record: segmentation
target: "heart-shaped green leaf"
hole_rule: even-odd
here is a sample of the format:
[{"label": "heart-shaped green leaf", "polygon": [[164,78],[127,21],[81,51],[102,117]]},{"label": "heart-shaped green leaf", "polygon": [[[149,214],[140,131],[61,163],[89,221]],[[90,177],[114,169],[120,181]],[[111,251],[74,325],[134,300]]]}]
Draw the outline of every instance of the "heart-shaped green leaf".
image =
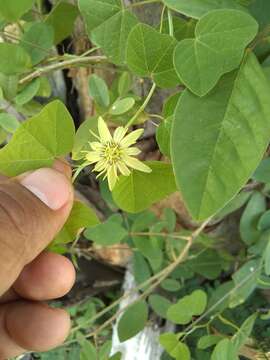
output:
[{"label": "heart-shaped green leaf", "polygon": [[255,56],[250,52],[237,73],[227,75],[211,93],[205,97],[200,98],[187,91],[181,96],[176,109],[172,130],[171,149],[171,155],[177,183],[184,199],[194,219],[203,220],[214,214],[228,203],[239,191],[251,176],[261,160],[270,138],[270,104],[269,99],[270,87]]},{"label": "heart-shaped green leaf", "polygon": [[102,48],[104,52],[111,60],[113,62],[117,64],[121,64],[125,62],[126,45],[128,36],[131,30],[138,22],[138,21],[134,14],[122,7],[121,0],[79,0],[79,7],[86,23],[89,37],[94,43]]},{"label": "heart-shaped green leaf", "polygon": [[113,190],[113,199],[120,208],[126,211],[133,213],[139,212],[144,210],[154,203],[159,201],[177,190],[171,165],[160,162],[150,162],[146,164],[152,169],[152,172],[147,174],[136,170],[133,171],[129,177],[121,176],[114,189]]},{"label": "heart-shaped green leaf", "polygon": [[8,0],[10,1],[4,0],[0,0],[0,13],[4,18],[5,19],[9,21],[17,21],[24,14],[29,10],[31,9],[34,3],[34,0]]},{"label": "heart-shaped green leaf", "polygon": [[138,24],[131,32],[128,39],[127,52],[127,63],[130,69],[137,75],[144,77],[151,77],[156,84],[161,87],[173,87],[180,83],[179,79],[174,69],[173,62],[173,52],[178,42],[172,37],[165,34],[161,34],[150,26],[143,24]]},{"label": "heart-shaped green leaf", "polygon": [[45,166],[51,166],[55,158],[65,155],[71,151],[73,144],[75,133],[73,121],[65,106],[61,102],[57,100],[48,105],[37,115],[22,124],[14,134],[11,140],[0,152],[0,172],[8,176],[15,176],[26,171],[36,169]]},{"label": "heart-shaped green leaf", "polygon": [[210,11],[218,9],[233,9],[244,10],[244,8],[238,4],[235,0],[163,0],[164,4],[170,8],[185,15],[189,17],[195,18],[199,18],[201,17]]},{"label": "heart-shaped green leaf", "polygon": [[241,11],[231,10],[215,10],[202,17],[195,27],[195,39],[186,39],[180,42],[175,50],[174,57],[174,62],[175,68],[182,82],[194,93],[199,96],[204,96],[215,86],[222,75],[235,69],[239,66],[246,47],[255,36],[258,30],[258,24],[251,16]]}]

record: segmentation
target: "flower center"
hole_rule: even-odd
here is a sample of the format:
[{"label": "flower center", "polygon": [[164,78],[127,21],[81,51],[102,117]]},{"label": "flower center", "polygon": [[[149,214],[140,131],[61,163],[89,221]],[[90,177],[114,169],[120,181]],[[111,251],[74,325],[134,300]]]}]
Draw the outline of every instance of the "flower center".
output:
[{"label": "flower center", "polygon": [[121,160],[122,152],[120,147],[119,144],[117,144],[113,142],[109,142],[104,146],[102,156],[111,164],[115,163],[120,160]]}]

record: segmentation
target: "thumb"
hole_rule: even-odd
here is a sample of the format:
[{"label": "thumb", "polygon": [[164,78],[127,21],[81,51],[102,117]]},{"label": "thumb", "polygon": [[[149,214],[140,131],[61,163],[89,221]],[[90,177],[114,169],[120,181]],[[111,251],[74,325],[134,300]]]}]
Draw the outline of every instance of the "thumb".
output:
[{"label": "thumb", "polygon": [[10,179],[0,175],[0,281],[0,296],[12,285],[25,265],[32,261],[52,240],[60,230],[64,224],[69,214],[72,207],[73,197],[73,192],[71,184],[65,175],[55,170],[48,168],[43,168],[27,174],[18,180],[14,179]]}]

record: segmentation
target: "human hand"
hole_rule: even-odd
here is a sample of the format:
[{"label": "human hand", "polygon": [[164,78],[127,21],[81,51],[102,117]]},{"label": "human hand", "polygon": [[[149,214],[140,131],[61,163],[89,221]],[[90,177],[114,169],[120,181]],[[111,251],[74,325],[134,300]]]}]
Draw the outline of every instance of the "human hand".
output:
[{"label": "human hand", "polygon": [[25,174],[16,179],[10,179],[0,175],[0,356],[1,360],[21,354],[28,350],[39,351],[46,351],[62,343],[68,334],[70,327],[70,320],[68,315],[64,310],[51,308],[42,302],[63,296],[69,291],[74,282],[75,272],[71,262],[64,257],[44,250],[64,224],[71,210],[73,201],[73,193],[70,179],[71,175],[70,169],[65,163],[57,161],[52,169],[42,169]]}]

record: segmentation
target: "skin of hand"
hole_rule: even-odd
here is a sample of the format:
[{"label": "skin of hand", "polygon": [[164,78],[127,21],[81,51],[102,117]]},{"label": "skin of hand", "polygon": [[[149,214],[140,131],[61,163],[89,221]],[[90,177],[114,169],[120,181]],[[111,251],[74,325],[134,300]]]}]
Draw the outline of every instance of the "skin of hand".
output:
[{"label": "skin of hand", "polygon": [[66,338],[70,329],[70,318],[64,310],[51,308],[45,302],[65,295],[73,286],[75,278],[75,271],[71,262],[63,256],[44,250],[63,226],[67,219],[73,205],[73,189],[71,183],[71,170],[65,162],[56,161],[53,168],[43,168],[12,179],[0,175],[0,360],[7,359],[21,354],[27,351],[47,351],[61,344]]}]

